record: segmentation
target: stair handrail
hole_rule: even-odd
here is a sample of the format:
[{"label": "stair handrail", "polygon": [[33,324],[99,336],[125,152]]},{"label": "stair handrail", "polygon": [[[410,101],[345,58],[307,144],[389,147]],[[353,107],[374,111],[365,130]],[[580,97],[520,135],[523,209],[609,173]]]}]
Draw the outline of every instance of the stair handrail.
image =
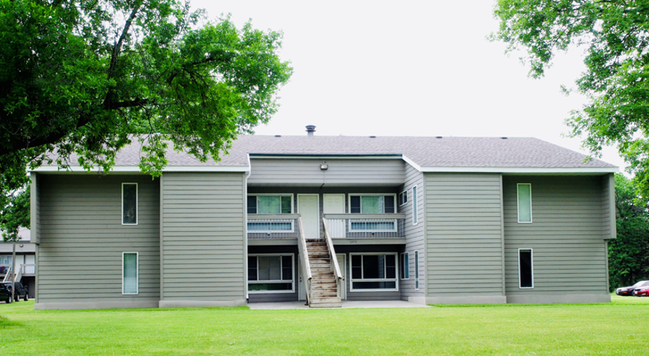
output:
[{"label": "stair handrail", "polygon": [[13,270],[13,266],[11,265],[10,264],[8,268],[6,271],[3,281],[3,283],[11,282],[11,279],[14,273]]},{"label": "stair handrail", "polygon": [[311,302],[311,296],[310,298],[312,276],[311,271],[307,248],[306,241],[304,234],[301,217],[297,219],[300,232],[298,235],[298,248],[301,262],[302,262],[303,277],[305,281],[305,292],[308,304]]},{"label": "stair handrail", "polygon": [[[325,235],[325,240],[329,251],[332,269],[335,275],[337,282],[342,281],[343,279],[337,258],[334,247],[333,241],[330,236],[328,230],[327,222],[325,216],[322,217]],[[340,285],[338,285],[339,289],[340,292]]]}]

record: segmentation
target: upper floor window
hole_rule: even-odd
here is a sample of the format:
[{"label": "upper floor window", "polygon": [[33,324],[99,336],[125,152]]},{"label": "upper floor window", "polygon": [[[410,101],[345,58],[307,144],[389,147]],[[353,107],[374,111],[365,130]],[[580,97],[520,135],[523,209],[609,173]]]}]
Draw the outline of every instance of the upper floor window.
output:
[{"label": "upper floor window", "polygon": [[407,190],[400,193],[399,193],[398,197],[398,201],[399,205],[403,205],[407,203],[408,201],[408,192]]},{"label": "upper floor window", "polygon": [[517,183],[517,199],[518,221],[520,223],[532,223],[532,202],[531,183]]},{"label": "upper floor window", "polygon": [[122,183],[122,225],[138,225],[138,183]]},{"label": "upper floor window", "polygon": [[292,214],[293,208],[292,195],[248,195],[248,206],[247,210],[249,214]]},{"label": "upper floor window", "polygon": [[413,204],[412,202],[413,209],[412,207],[413,219],[413,225],[416,225],[418,222],[417,200],[417,186],[414,186],[412,192],[412,198]]},{"label": "upper floor window", "polygon": [[395,213],[395,194],[386,195],[380,194],[365,194],[359,195],[350,195],[349,199],[350,201],[350,213],[371,214],[390,214]]}]

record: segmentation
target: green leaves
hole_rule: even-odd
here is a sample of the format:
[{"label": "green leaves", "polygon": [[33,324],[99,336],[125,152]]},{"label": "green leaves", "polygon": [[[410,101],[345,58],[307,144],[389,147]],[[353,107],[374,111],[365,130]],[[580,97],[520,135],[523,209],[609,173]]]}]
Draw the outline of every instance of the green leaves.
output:
[{"label": "green leaves", "polygon": [[531,66],[530,76],[540,77],[550,64],[556,50],[566,50],[570,44],[587,47],[585,61],[588,70],[576,80],[577,90],[591,99],[582,110],[575,110],[567,120],[572,136],[584,137],[583,145],[597,156],[604,145],[616,145],[621,155],[630,165],[630,170],[636,174],[635,182],[643,188],[642,199],[649,201],[649,174],[645,173],[649,166],[649,146],[645,143],[649,130],[649,2],[645,0],[620,1],[575,0],[500,0],[495,10],[495,16],[501,20],[500,30],[491,38],[501,40],[509,44],[509,49],[525,48],[529,56],[526,60]]},{"label": "green leaves", "polygon": [[226,18],[197,27],[203,12],[190,13],[189,5],[173,0],[130,1],[116,0],[97,1],[89,0],[46,2],[34,0],[0,0],[0,209],[6,210],[9,195],[21,189],[27,181],[25,173],[28,166],[37,166],[55,150],[59,166],[66,167],[72,158],[88,169],[99,166],[108,171],[114,163],[115,152],[139,136],[143,145],[140,168],[157,176],[167,163],[164,152],[172,142],[175,149],[187,151],[204,161],[210,158],[217,160],[239,133],[250,132],[256,125],[267,122],[277,109],[276,96],[279,87],[288,81],[292,71],[288,63],[280,60],[277,54],[282,34],[255,30],[249,23],[239,30]]}]

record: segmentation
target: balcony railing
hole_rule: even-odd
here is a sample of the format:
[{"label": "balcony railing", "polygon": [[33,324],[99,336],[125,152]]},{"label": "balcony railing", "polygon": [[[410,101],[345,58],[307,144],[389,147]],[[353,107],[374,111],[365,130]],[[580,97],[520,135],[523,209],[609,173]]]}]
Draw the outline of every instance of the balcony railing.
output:
[{"label": "balcony railing", "polygon": [[378,238],[382,239],[389,238],[393,238],[398,239],[405,238],[405,214],[325,214],[325,219],[331,239],[373,239]]},{"label": "balcony railing", "polygon": [[300,227],[297,221],[299,214],[248,214],[248,239],[270,239],[274,240],[279,239],[297,239],[300,233]]}]

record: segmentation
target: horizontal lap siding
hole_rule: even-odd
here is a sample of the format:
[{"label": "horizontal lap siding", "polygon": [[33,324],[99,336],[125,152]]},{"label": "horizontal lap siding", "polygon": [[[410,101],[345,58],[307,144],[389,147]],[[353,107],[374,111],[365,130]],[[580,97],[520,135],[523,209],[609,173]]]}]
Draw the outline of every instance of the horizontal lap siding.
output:
[{"label": "horizontal lap siding", "polygon": [[401,159],[373,160],[327,160],[328,168],[324,173],[320,168],[321,159],[252,159],[251,164],[251,175],[247,183],[252,185],[285,184],[320,184],[324,183],[328,185],[389,184],[402,184],[404,180],[404,163]]},{"label": "horizontal lap siding", "polygon": [[[602,178],[594,176],[554,177],[538,177],[504,176],[504,211],[506,259],[506,287],[508,295],[532,295],[590,293],[605,293],[607,281],[606,262],[606,250],[602,231],[605,227],[603,217],[604,213],[603,205]],[[518,248],[533,248],[534,289],[519,289]],[[517,222],[517,183],[531,183],[532,191],[532,224],[522,224]]]},{"label": "horizontal lap siding", "polygon": [[[150,176],[126,176],[38,175],[38,187],[41,234],[41,243],[38,249],[38,303],[64,302],[159,300],[159,180],[152,180]],[[121,225],[121,182],[138,182],[138,226]],[[122,295],[122,252],[139,252],[139,295]]]},{"label": "horizontal lap siding", "polygon": [[247,254],[245,250],[244,209],[244,175],[239,173],[165,173],[162,182],[163,187],[162,210],[162,246],[163,300],[229,301],[245,299],[245,289],[244,262]]},{"label": "horizontal lap siding", "polygon": [[[405,300],[408,297],[423,297],[426,283],[425,263],[424,210],[424,200],[425,194],[423,174],[408,164],[406,166],[406,180],[403,189],[408,191],[408,202],[399,208],[399,212],[406,214],[405,225],[406,245],[405,250],[409,256],[409,279],[400,281],[401,292]],[[417,185],[417,198],[418,224],[413,226],[413,209],[412,188]],[[419,289],[415,290],[415,251],[419,251]]]},{"label": "horizontal lap siding", "polygon": [[425,175],[426,181],[426,229],[427,251],[426,269],[427,281],[427,293],[429,297],[472,296],[499,296],[503,295],[501,197],[501,179],[499,174],[444,174],[430,173]]}]

